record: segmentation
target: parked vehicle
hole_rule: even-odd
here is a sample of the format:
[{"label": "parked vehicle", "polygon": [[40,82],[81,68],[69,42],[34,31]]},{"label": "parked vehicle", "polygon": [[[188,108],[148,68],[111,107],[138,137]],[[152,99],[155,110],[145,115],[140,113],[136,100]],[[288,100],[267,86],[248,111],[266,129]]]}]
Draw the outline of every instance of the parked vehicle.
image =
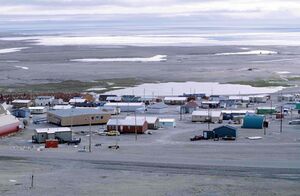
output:
[{"label": "parked vehicle", "polygon": [[119,149],[121,147],[118,145],[111,145],[107,147],[110,149]]},{"label": "parked vehicle", "polygon": [[109,131],[108,133],[107,131],[107,136],[119,136],[120,134],[120,132],[118,131]]},{"label": "parked vehicle", "polygon": [[81,138],[77,139],[76,138],[71,141],[68,141],[67,144],[70,145],[72,144],[77,145],[80,143],[81,143]]},{"label": "parked vehicle", "polygon": [[201,135],[197,135],[192,138],[190,138],[190,142],[191,141],[203,140],[205,138]]}]

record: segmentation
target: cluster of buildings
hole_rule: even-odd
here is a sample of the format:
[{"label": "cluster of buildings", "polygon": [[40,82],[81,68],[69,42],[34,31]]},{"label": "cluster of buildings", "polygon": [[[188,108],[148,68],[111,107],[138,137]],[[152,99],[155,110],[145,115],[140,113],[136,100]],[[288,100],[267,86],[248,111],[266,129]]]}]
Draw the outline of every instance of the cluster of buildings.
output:
[{"label": "cluster of buildings", "polygon": [[[1,124],[3,122],[10,125],[16,129],[18,118],[29,118],[33,115],[42,115],[46,116],[47,122],[62,127],[93,125],[101,124],[106,125],[107,131],[116,130],[122,133],[143,133],[149,129],[157,129],[163,127],[176,127],[176,122],[175,118],[165,118],[159,117],[170,112],[170,107],[175,108],[176,115],[180,116],[184,115],[190,117],[192,123],[221,123],[225,120],[233,124],[241,124],[241,128],[253,128],[258,129],[263,128],[263,124],[265,120],[265,115],[271,115],[283,112],[273,105],[265,106],[267,102],[270,103],[270,95],[264,95],[234,96],[214,95],[208,96],[204,94],[185,94],[181,96],[139,97],[131,95],[118,96],[116,95],[105,95],[91,93],[76,97],[72,97],[69,101],[65,102],[52,96],[39,96],[32,100],[13,100],[11,103],[11,108],[0,111],[0,117],[4,120],[0,120],[0,129],[7,130],[6,132],[10,132],[11,128],[7,128]],[[279,95],[277,101],[283,104],[284,110],[296,109],[300,110],[299,96],[293,95]],[[126,117],[119,117],[119,113],[127,113]],[[11,114],[6,113],[9,110]]]}]

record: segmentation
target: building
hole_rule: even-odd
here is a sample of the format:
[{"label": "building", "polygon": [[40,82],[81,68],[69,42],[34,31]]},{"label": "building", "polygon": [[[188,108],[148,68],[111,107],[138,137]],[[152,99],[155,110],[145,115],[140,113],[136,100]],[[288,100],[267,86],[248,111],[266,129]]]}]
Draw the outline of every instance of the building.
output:
[{"label": "building", "polygon": [[102,107],[107,108],[119,108],[121,112],[132,112],[141,111],[145,111],[145,103],[141,102],[137,103],[125,102],[116,103],[118,102],[109,102],[111,103],[107,103]]},{"label": "building", "polygon": [[166,127],[174,127],[175,129],[176,125],[176,120],[172,118],[159,118],[159,127],[163,128]]},{"label": "building", "polygon": [[167,113],[168,111],[168,105],[167,105],[162,102],[158,102],[148,106],[146,110],[148,112],[146,113],[155,114],[160,114]]},{"label": "building", "polygon": [[31,114],[43,114],[47,112],[47,108],[42,106],[36,106],[34,107],[29,107],[28,109],[30,110]]},{"label": "building", "polygon": [[197,110],[199,111],[194,111],[192,114],[192,122],[206,122],[217,123],[222,121],[223,119],[222,113],[221,111],[217,111],[201,110]]},{"label": "building", "polygon": [[261,129],[263,128],[264,116],[260,115],[253,114],[249,114],[244,117],[243,122],[242,128],[253,129]]},{"label": "building", "polygon": [[189,101],[189,102],[185,104],[186,105],[180,107],[180,112],[183,113],[188,114],[186,113],[191,113],[199,108],[199,104],[198,106],[197,102],[193,101]]},{"label": "building", "polygon": [[83,103],[87,102],[87,100],[81,97],[75,97],[69,100],[69,104],[74,105],[78,103]]},{"label": "building", "polygon": [[236,116],[244,116],[248,114],[255,114],[256,111],[254,110],[222,110],[223,120],[234,120],[232,119]]},{"label": "building", "polygon": [[112,115],[110,114],[97,109],[66,109],[64,110],[53,110],[48,112],[47,114],[47,118],[48,122],[62,126],[72,126],[83,125],[87,125],[92,124],[90,125],[101,124],[106,124]]},{"label": "building", "polygon": [[122,102],[122,97],[116,96],[108,96],[105,101],[112,102]]},{"label": "building", "polygon": [[276,108],[277,107],[271,107],[265,106],[267,107],[257,107],[256,112],[258,114],[264,115],[267,114],[273,114],[277,113]]},{"label": "building", "polygon": [[165,97],[164,99],[164,103],[170,105],[184,105],[187,101],[187,97]]},{"label": "building", "polygon": [[202,101],[201,103],[201,107],[204,108],[208,109],[209,108],[219,108],[220,106],[220,101]]},{"label": "building", "polygon": [[296,100],[296,97],[294,95],[290,94],[287,94],[283,95],[279,95],[277,98],[279,102],[284,101],[291,102]]},{"label": "building", "polygon": [[5,110],[1,104],[0,105],[0,137],[6,136],[12,133],[18,132],[19,131],[19,127],[20,123],[18,119],[14,116],[10,114]]},{"label": "building", "polygon": [[69,105],[55,105],[55,107],[54,105],[52,109],[55,110],[69,109],[73,108],[73,106]]},{"label": "building", "polygon": [[53,96],[39,96],[37,97],[36,97],[35,101],[34,99],[35,106],[49,106],[53,105],[53,103],[55,99],[55,97]]},{"label": "building", "polygon": [[27,108],[33,105],[32,101],[30,100],[20,100],[16,99],[18,100],[13,100],[12,102],[13,108]]},{"label": "building", "polygon": [[143,118],[126,118],[124,119],[110,119],[107,123],[107,131],[112,131],[116,130],[120,132],[121,133],[136,133],[141,134],[145,132],[148,128],[148,124],[146,120]]},{"label": "building", "polygon": [[266,103],[269,98],[270,98],[269,95],[251,95],[253,96],[249,96],[250,102],[253,103]]},{"label": "building", "polygon": [[227,125],[223,125],[223,126],[218,127],[214,129],[213,130],[216,138],[231,137],[232,137],[236,138],[237,136],[237,128],[232,126]]},{"label": "building", "polygon": [[64,128],[43,128],[35,129],[34,134],[32,137],[33,142],[39,143],[43,143],[47,140],[52,139],[57,139],[60,141],[62,141],[67,142],[72,141],[72,131],[70,128],[66,127]]},{"label": "building", "polygon": [[152,116],[128,116],[124,119],[134,121],[135,119],[136,117],[136,119],[141,121],[146,120],[148,124],[148,129],[150,129],[155,130],[159,128],[159,121],[158,117]]},{"label": "building", "polygon": [[19,109],[15,109],[11,111],[11,114],[16,117],[19,118],[26,118],[30,117],[30,115],[31,113],[29,109],[25,108],[17,108]]}]

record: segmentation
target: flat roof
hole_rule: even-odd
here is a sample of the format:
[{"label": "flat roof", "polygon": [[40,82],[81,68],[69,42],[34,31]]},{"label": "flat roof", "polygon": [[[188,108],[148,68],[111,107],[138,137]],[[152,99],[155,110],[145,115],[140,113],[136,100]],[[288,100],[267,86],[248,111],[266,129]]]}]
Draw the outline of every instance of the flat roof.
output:
[{"label": "flat roof", "polygon": [[12,103],[29,103],[32,101],[30,100],[25,100],[15,99],[17,100],[13,100]]},{"label": "flat roof", "polygon": [[39,106],[36,106],[32,107],[28,107],[29,110],[33,110],[37,109],[38,110],[42,110],[46,108],[47,107]]},{"label": "flat roof", "polygon": [[[141,121],[146,120],[148,123],[153,124],[158,120],[158,117],[152,116],[137,116],[136,118],[139,119],[143,120]],[[136,116],[127,116],[125,119],[135,120],[135,117]]]},{"label": "flat roof", "polygon": [[186,101],[187,99],[187,97],[165,97],[164,100],[167,101]]},{"label": "flat roof", "polygon": [[56,128],[38,128],[34,130],[38,133],[49,133],[64,132],[69,132],[72,130],[68,127],[60,127]]},{"label": "flat roof", "polygon": [[73,108],[71,109],[56,110],[52,110],[47,113],[62,117],[81,116],[80,115],[97,115],[110,114],[106,112],[103,112],[103,110],[97,109],[81,109]]},{"label": "flat roof", "polygon": [[173,118],[159,118],[159,122],[174,122],[177,121]]},{"label": "flat roof", "polygon": [[146,105],[142,102],[117,102],[119,103],[114,102],[110,102],[108,103],[107,103],[103,106],[117,106],[115,107],[119,106],[117,107],[121,106],[119,107],[124,106],[130,106],[128,107],[133,106],[142,106]]},{"label": "flat roof", "polygon": [[137,125],[140,126],[144,125],[145,121],[146,122],[144,118],[137,118],[135,121],[135,118],[127,118],[123,119],[110,119],[107,123],[107,125],[114,125],[129,126],[133,126]]}]

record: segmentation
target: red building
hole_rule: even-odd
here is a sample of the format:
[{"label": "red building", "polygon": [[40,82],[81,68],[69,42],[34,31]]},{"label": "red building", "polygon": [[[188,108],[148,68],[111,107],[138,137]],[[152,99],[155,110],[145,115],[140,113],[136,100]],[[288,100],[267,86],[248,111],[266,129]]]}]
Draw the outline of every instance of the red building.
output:
[{"label": "red building", "polygon": [[110,119],[107,124],[107,130],[109,131],[116,130],[120,132],[121,133],[133,133],[138,132],[136,133],[141,134],[145,132],[148,128],[148,124],[146,120],[145,119],[137,118],[132,118],[128,119]]}]

